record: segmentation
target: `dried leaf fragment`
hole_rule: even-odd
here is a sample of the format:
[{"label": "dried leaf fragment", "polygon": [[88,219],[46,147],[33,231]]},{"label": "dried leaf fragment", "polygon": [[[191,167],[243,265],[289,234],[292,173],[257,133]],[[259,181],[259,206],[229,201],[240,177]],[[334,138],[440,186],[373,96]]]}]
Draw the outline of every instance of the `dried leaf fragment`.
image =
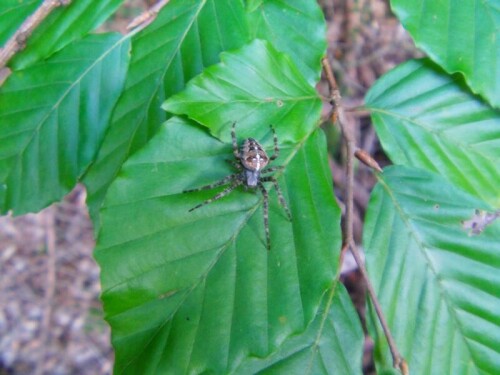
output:
[{"label": "dried leaf fragment", "polygon": [[462,226],[465,230],[469,230],[469,235],[479,235],[485,228],[496,220],[500,215],[500,210],[492,213],[482,210],[476,209],[474,215],[468,220],[462,222]]}]

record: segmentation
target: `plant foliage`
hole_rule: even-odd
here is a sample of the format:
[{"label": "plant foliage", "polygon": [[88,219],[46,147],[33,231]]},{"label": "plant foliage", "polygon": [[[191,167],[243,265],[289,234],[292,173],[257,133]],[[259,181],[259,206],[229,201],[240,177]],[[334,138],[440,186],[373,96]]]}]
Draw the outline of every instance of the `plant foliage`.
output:
[{"label": "plant foliage", "polygon": [[0,89],[0,180],[2,184],[0,194],[0,212],[11,209],[17,214],[38,210],[57,200],[70,191],[92,161],[102,140],[114,105],[121,92],[127,64],[128,41],[115,34],[102,35],[92,35],[71,44],[48,59],[14,72]]},{"label": "plant foliage", "polygon": [[[271,251],[265,249],[260,196],[239,190],[215,204],[190,213],[190,208],[214,194],[210,191],[183,195],[184,189],[210,182],[231,173],[226,161],[231,154],[231,146],[214,138],[198,126],[185,120],[171,118],[147,146],[126,163],[121,175],[111,187],[102,212],[102,226],[96,256],[103,272],[103,298],[108,320],[112,326],[118,372],[135,373],[149,363],[151,373],[166,372],[212,371],[216,373],[232,372],[247,357],[266,357],[282,345],[286,336],[301,334],[316,314],[320,300],[335,276],[340,235],[334,243],[328,234],[338,232],[339,214],[335,207],[324,156],[313,151],[325,149],[323,137],[317,131],[304,143],[290,146],[283,159],[286,171],[280,180],[288,198],[294,221],[290,222],[274,198],[270,209]],[[305,223],[302,217],[314,217],[311,222]],[[305,164],[311,165],[310,169],[301,168]]]},{"label": "plant foliage", "polygon": [[429,60],[418,60],[405,63],[384,76],[372,87],[366,97],[366,105],[370,108],[375,127],[385,149],[392,161],[398,164],[410,165],[436,172],[444,176],[456,185],[496,207],[500,207],[500,195],[498,187],[500,176],[500,110],[492,108],[469,90],[458,75],[449,76]]},{"label": "plant foliage", "polygon": [[[127,35],[91,34],[123,1],[119,0],[82,0],[57,10],[42,23],[23,50],[9,63],[12,73],[0,89],[0,211],[17,214],[36,211],[59,199],[81,181],[87,186],[89,207],[98,238],[95,255],[101,269],[105,315],[112,329],[116,373],[360,374],[363,333],[351,302],[338,280],[341,242],[340,210],[334,197],[324,135],[319,127],[322,103],[315,89],[326,46],[324,20],[318,3],[299,0],[170,0],[151,23]],[[483,225],[474,237],[465,224],[479,214],[499,210],[500,152],[498,12],[493,1],[443,2],[392,0],[393,9],[430,58],[404,63],[378,80],[365,99],[383,148],[395,165],[380,175],[368,208],[364,243],[367,265],[397,343],[414,374],[494,373],[500,366],[498,347],[500,339],[499,221]],[[266,251],[261,194],[242,188],[193,212],[188,210],[224,189],[183,193],[236,172],[232,166],[231,126],[235,121],[238,140],[252,136],[273,152],[272,124],[279,138],[280,156],[272,165],[285,167],[275,173],[293,215],[290,221],[279,204],[273,183],[265,183],[270,195],[271,251]],[[5,0],[0,3],[0,42],[4,43],[40,1]],[[381,373],[390,370],[389,351],[371,311],[368,324],[375,341],[376,364]]]},{"label": "plant foliage", "polygon": [[163,100],[182,89],[187,81],[200,72],[206,66],[216,63],[221,51],[238,47],[248,41],[248,32],[244,26],[244,9],[240,1],[226,2],[207,0],[186,1],[172,0],[166,9],[162,11],[151,25],[131,37],[132,55],[124,90],[116,106],[105,138],[94,164],[85,177],[84,181],[88,189],[90,209],[96,226],[98,226],[98,212],[110,183],[114,180],[127,157],[146,144],[149,139],[155,134],[161,123],[166,120],[166,113],[160,109]]},{"label": "plant foliage", "polygon": [[[201,74],[193,79],[182,92],[168,99],[163,106],[165,110],[177,114],[184,114],[208,127],[216,137],[227,142],[231,139],[229,129],[234,121],[238,124],[238,130],[245,138],[251,135],[259,139],[269,132],[269,124],[277,128],[286,128],[287,132],[280,136],[281,143],[301,142],[317,124],[321,109],[321,102],[316,92],[301,75],[298,69],[286,55],[279,53],[268,43],[258,40],[234,53],[221,53],[221,63],[208,68]],[[257,128],[255,124],[266,124]],[[295,122],[302,125],[294,127]]]},{"label": "plant foliage", "polygon": [[3,46],[9,37],[22,23],[29,15],[35,11],[38,5],[38,1],[36,0],[26,1],[21,3],[17,0],[5,0],[0,3],[0,45]]},{"label": "plant foliage", "polygon": [[[26,48],[20,51],[8,64],[17,70],[24,68],[46,58],[71,43],[83,37],[90,31],[101,25],[121,4],[123,0],[81,0],[72,2],[71,6],[57,8],[35,31],[27,41]],[[40,5],[40,1],[26,0],[3,0],[0,6],[0,42],[3,43],[8,35],[15,31],[22,21]]]},{"label": "plant foliage", "polygon": [[[500,366],[500,355],[498,348],[500,333],[500,281],[498,270],[500,266],[500,253],[497,248],[500,235],[500,223],[496,223],[487,228],[479,236],[471,236],[463,227],[462,222],[472,217],[476,209],[487,210],[491,209],[487,204],[454,186],[441,176],[412,167],[393,167],[386,169],[373,193],[366,222],[364,244],[369,251],[366,259],[370,274],[399,347],[408,362],[412,372],[418,374],[495,373]],[[380,366],[390,367],[392,362],[388,354],[386,341],[379,329],[374,332],[378,347]]]},{"label": "plant foliage", "polygon": [[452,0],[448,1],[418,0],[391,0],[392,8],[413,37],[417,45],[421,48],[436,62],[449,73],[461,73],[473,92],[480,94],[486,101],[496,108],[500,108],[500,68],[500,40],[499,36],[500,16],[500,9],[496,0],[473,1]]},{"label": "plant foliage", "polygon": [[[500,342],[498,297],[500,284],[498,279],[500,227],[498,222],[489,223],[473,233],[464,223],[472,220],[478,212],[491,215],[500,208],[499,174],[500,156],[500,111],[492,106],[498,106],[498,69],[490,69],[498,60],[498,40],[490,38],[498,27],[498,18],[491,3],[476,3],[475,13],[461,2],[411,2],[393,1],[394,8],[419,45],[446,70],[463,74],[449,75],[428,59],[407,62],[383,76],[370,90],[366,97],[366,105],[372,112],[372,119],[385,151],[394,163],[408,166],[386,169],[373,193],[367,212],[366,232],[364,238],[369,273],[376,285],[382,306],[403,356],[408,360],[411,371],[418,374],[493,373],[500,367],[498,346]],[[387,346],[376,326],[376,318],[372,312],[370,327],[376,340],[377,362],[380,372],[388,368],[391,363]],[[472,33],[464,26],[464,19],[477,26]],[[472,90],[481,93],[482,97],[473,94]]]}]

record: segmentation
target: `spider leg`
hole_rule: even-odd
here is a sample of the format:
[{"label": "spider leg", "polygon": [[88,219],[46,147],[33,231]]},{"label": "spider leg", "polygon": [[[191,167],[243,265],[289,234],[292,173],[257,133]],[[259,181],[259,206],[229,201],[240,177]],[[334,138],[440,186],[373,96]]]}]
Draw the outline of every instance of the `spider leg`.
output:
[{"label": "spider leg", "polygon": [[227,160],[226,158],[226,162],[230,164],[235,168],[239,170],[243,169],[242,168],[242,167],[241,163],[235,160]]},{"label": "spider leg", "polygon": [[234,155],[237,160],[240,160],[241,156],[239,150],[237,140],[235,129],[236,125],[236,122],[234,122],[232,126],[231,135],[232,140],[233,152]]},{"label": "spider leg", "polygon": [[239,174],[240,173],[236,173],[228,176],[214,183],[196,188],[192,189],[184,190],[183,193],[196,192],[196,191],[207,190],[211,189],[215,187],[221,186],[226,184],[230,181],[235,179]]},{"label": "spider leg", "polygon": [[276,171],[280,171],[285,169],[285,167],[283,166],[275,166],[267,168],[266,168],[260,172],[261,174],[270,173]]},{"label": "spider leg", "polygon": [[269,199],[268,192],[260,181],[258,185],[262,193],[264,198],[263,203],[263,212],[264,226],[266,238],[266,243],[267,249],[269,252],[271,248],[270,241],[269,218],[268,216],[269,214],[268,203]]},{"label": "spider leg", "polygon": [[284,209],[290,221],[292,220],[292,216],[288,206],[282,192],[277,180],[274,176],[269,176],[267,177],[263,177],[259,180],[262,182],[272,182],[275,188],[280,203]]},{"label": "spider leg", "polygon": [[191,212],[205,205],[222,198],[230,193],[236,188],[243,183],[241,180],[235,180],[232,184],[213,197],[208,199],[194,207],[188,210]]},{"label": "spider leg", "polygon": [[271,124],[270,126],[273,133],[274,148],[274,152],[273,155],[270,156],[269,160],[271,161],[276,159],[279,155],[279,151],[278,140],[276,132],[273,126]]}]

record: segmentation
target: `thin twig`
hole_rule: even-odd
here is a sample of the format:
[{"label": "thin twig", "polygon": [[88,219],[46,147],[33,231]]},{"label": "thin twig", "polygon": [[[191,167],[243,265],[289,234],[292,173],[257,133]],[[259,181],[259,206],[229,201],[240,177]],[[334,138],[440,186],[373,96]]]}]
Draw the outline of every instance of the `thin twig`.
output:
[{"label": "thin twig", "polygon": [[354,152],[354,156],[360,161],[367,166],[374,169],[379,172],[384,173],[382,169],[375,159],[373,159],[369,153],[362,149],[356,148]]},{"label": "thin twig", "polygon": [[391,333],[380,304],[377,298],[375,290],[369,279],[366,268],[364,267],[363,260],[355,243],[352,241],[349,247],[359,267],[360,272],[366,283],[368,293],[372,301],[375,310],[385,335],[390,349],[393,360],[393,366],[401,370],[404,375],[410,374],[405,360],[400,354],[394,339]]},{"label": "thin twig", "polygon": [[14,55],[25,47],[26,41],[40,23],[55,9],[60,6],[67,5],[72,1],[70,0],[44,0],[34,13],[26,19],[0,50],[0,69],[6,66],[6,65]]},{"label": "thin twig", "polygon": [[136,17],[127,25],[127,30],[130,30],[140,26],[143,28],[151,23],[155,19],[157,15],[160,11],[170,0],[160,0],[147,10]]},{"label": "thin twig", "polygon": [[356,261],[367,286],[367,289],[387,340],[393,359],[393,366],[399,369],[405,375],[409,374],[408,366],[398,350],[382,311],[381,306],[378,300],[373,286],[370,281],[360,253],[355,243],[353,236],[354,179],[354,160],[355,152],[360,150],[356,146],[352,130],[347,124],[342,103],[342,99],[332,70],[327,58],[323,58],[322,63],[330,88],[333,110],[332,119],[338,123],[342,131],[342,135],[346,145],[347,154],[346,161],[346,207],[344,233],[344,243],[343,250],[349,248]]},{"label": "thin twig", "polygon": [[38,366],[36,374],[37,375],[45,373],[45,363],[47,363],[48,349],[50,346],[50,338],[52,314],[52,309],[54,301],[56,282],[56,241],[54,217],[55,213],[55,205],[46,210],[44,216],[45,238],[45,244],[47,252],[47,278],[45,286],[45,290],[43,314],[42,318],[40,340],[42,344],[42,352],[41,356],[42,360],[42,365]]}]

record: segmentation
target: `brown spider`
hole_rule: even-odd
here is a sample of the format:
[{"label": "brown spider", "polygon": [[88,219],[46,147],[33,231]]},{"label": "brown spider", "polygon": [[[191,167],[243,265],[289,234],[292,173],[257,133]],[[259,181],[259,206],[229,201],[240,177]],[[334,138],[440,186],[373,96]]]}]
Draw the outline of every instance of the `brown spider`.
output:
[{"label": "brown spider", "polygon": [[261,175],[284,169],[284,166],[266,167],[270,161],[274,160],[278,157],[279,153],[278,141],[276,133],[272,126],[274,145],[274,153],[269,157],[259,142],[252,138],[245,139],[240,150],[238,147],[235,129],[236,123],[233,123],[231,132],[233,151],[236,161],[232,163],[239,171],[224,178],[214,183],[194,189],[185,190],[184,193],[210,189],[230,183],[230,185],[212,198],[208,199],[189,210],[190,212],[212,202],[222,198],[230,193],[239,186],[242,185],[246,188],[254,189],[259,188],[263,195],[263,211],[267,250],[270,250],[270,235],[268,219],[268,204],[269,199],[268,192],[264,187],[263,182],[272,182],[276,190],[279,201],[283,207],[289,219],[291,220],[291,214],[278,183],[274,176],[261,177]]}]

